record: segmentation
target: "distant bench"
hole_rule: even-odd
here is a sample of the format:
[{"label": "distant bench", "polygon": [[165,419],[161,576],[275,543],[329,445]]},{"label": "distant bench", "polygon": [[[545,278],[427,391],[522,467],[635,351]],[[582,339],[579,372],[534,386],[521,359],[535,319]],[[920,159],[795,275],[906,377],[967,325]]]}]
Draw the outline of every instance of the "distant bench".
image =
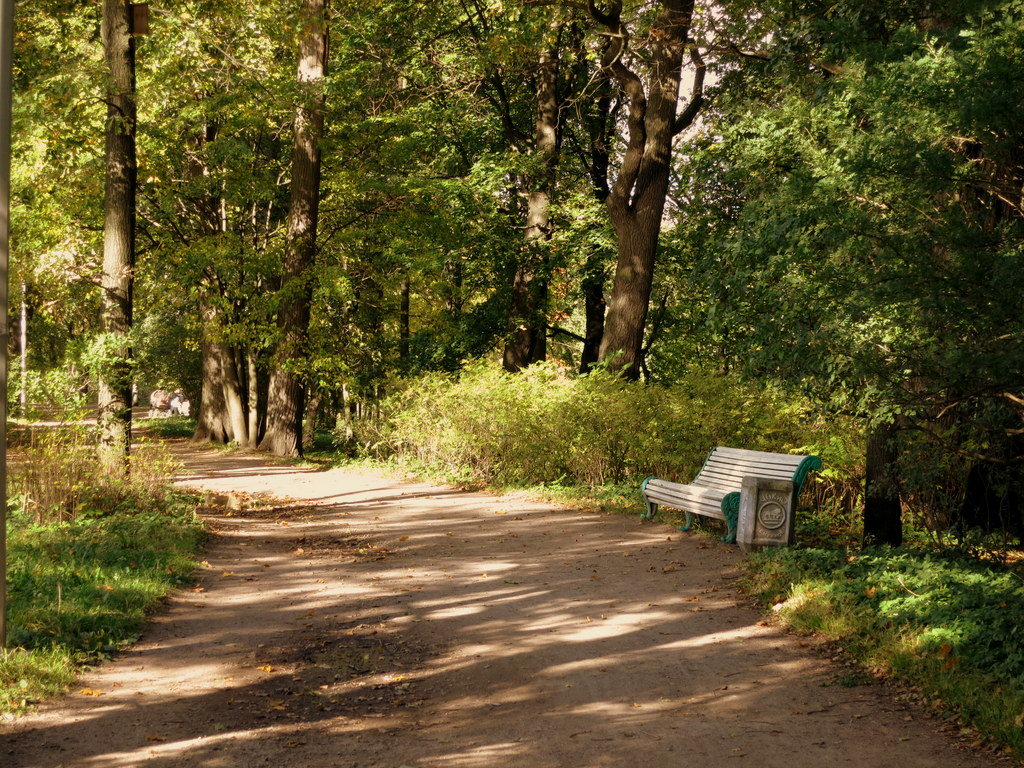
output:
[{"label": "distant bench", "polygon": [[684,511],[686,520],[682,530],[689,530],[695,514],[725,521],[729,529],[723,541],[735,543],[741,505],[743,478],[761,478],[766,480],[787,481],[793,484],[793,501],[797,498],[803,483],[810,472],[822,468],[821,460],[815,456],[794,455],[746,450],[719,446],[711,451],[701,469],[691,483],[683,484],[652,477],[643,482],[642,491],[647,507],[644,519],[652,519],[660,505]]}]

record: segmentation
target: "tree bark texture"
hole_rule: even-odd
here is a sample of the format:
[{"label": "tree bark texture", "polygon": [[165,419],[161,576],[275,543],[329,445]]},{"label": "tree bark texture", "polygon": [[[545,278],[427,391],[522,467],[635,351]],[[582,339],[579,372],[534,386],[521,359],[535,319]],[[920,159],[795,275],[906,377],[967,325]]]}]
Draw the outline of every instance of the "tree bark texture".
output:
[{"label": "tree bark texture", "polygon": [[[607,71],[603,70],[598,74],[598,89],[593,111],[588,120],[589,146],[589,162],[588,167],[594,197],[599,204],[606,205],[610,194],[609,177],[611,157],[611,149],[615,128],[615,117],[612,113],[613,94],[611,81]],[[604,334],[606,309],[605,288],[606,278],[604,260],[598,246],[594,246],[594,250],[588,256],[581,285],[584,303],[585,321],[584,339],[580,363],[580,373],[588,373],[600,358],[600,350]]]},{"label": "tree bark texture", "polygon": [[587,373],[599,359],[600,349],[604,334],[605,312],[604,281],[605,283],[604,266],[599,259],[589,259],[587,265],[582,284],[585,313],[585,331],[580,363],[580,373]]},{"label": "tree bark texture", "polygon": [[199,408],[197,415],[197,425],[192,440],[196,442],[212,442],[226,444],[232,440],[231,428],[224,396],[221,363],[222,358],[221,345],[204,337],[202,344],[202,379]]},{"label": "tree bark texture", "polygon": [[224,357],[223,344],[219,339],[219,325],[217,311],[207,292],[212,289],[205,285],[201,290],[199,300],[200,313],[202,320],[202,378],[199,407],[196,418],[197,424],[192,440],[198,442],[229,443],[234,437],[224,395],[224,378],[222,364]]},{"label": "tree bark texture", "polygon": [[630,34],[621,19],[622,2],[615,0],[607,12],[599,11],[591,0],[591,13],[610,30],[610,43],[602,58],[602,69],[616,82],[628,102],[627,141],[622,161],[606,203],[617,238],[617,261],[599,357],[613,370],[622,371],[629,379],[640,377],[644,330],[653,282],[655,258],[668,188],[673,137],[692,123],[702,99],[703,69],[700,64],[690,102],[682,111],[678,110],[681,76],[695,0],[663,0],[650,32],[652,43],[647,85],[626,63]]},{"label": "tree bark texture", "polygon": [[268,390],[267,425],[258,449],[282,456],[299,456],[302,451],[302,420],[304,408],[304,392],[297,367],[305,356],[312,297],[312,270],[315,258],[320,196],[321,158],[320,143],[325,124],[324,111],[325,99],[322,88],[328,56],[327,0],[304,0],[302,15],[305,28],[301,42],[297,77],[303,96],[295,115],[290,203],[287,225],[285,261],[279,314],[280,338],[276,347]]},{"label": "tree bark texture", "polygon": [[896,464],[899,455],[896,443],[897,431],[893,424],[882,424],[871,430],[868,437],[866,454],[863,546],[887,545],[900,546],[903,540],[901,510]]},{"label": "tree bark texture", "polygon": [[99,452],[102,464],[110,473],[123,474],[127,472],[131,437],[132,375],[132,353],[129,336],[132,324],[133,285],[135,262],[137,164],[135,138],[136,122],[134,42],[130,32],[131,10],[126,0],[104,0],[101,29],[107,73],[106,99],[107,106],[105,166],[105,207],[103,252],[101,325],[105,336],[104,359],[98,383]]},{"label": "tree bark texture", "polygon": [[233,441],[244,447],[250,447],[254,445],[249,433],[243,386],[243,380],[238,365],[238,356],[235,350],[227,344],[221,343],[219,346],[221,357],[222,384],[224,400]]},{"label": "tree bark texture", "polygon": [[559,138],[559,106],[557,86],[559,64],[558,35],[560,21],[552,24],[553,43],[542,50],[537,61],[536,114],[533,151],[540,163],[540,172],[528,181],[529,186],[524,247],[513,280],[508,329],[502,364],[507,371],[514,372],[546,358],[547,246],[552,234],[550,217],[551,197],[558,160]]}]

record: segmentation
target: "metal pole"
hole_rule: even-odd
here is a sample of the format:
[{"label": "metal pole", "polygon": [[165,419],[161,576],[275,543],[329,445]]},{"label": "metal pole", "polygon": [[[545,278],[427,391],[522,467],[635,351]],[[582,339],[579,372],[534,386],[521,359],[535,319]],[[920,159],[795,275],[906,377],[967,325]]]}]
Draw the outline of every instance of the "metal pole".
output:
[{"label": "metal pole", "polygon": [[7,633],[7,563],[6,543],[7,521],[7,399],[8,347],[9,330],[8,322],[9,219],[10,162],[11,158],[11,83],[14,13],[14,0],[0,0],[0,489],[2,496],[0,507],[0,647],[6,647]]}]

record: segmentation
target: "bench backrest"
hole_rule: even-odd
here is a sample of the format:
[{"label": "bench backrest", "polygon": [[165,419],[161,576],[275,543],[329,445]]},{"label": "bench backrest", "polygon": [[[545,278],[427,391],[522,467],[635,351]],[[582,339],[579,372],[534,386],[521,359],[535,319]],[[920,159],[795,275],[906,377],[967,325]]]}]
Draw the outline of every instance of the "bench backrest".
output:
[{"label": "bench backrest", "polygon": [[753,451],[719,446],[712,450],[705,463],[692,484],[728,491],[737,491],[740,487],[743,477],[752,476],[793,481],[798,494],[803,481],[809,472],[821,468],[821,460],[814,456],[796,455]]}]

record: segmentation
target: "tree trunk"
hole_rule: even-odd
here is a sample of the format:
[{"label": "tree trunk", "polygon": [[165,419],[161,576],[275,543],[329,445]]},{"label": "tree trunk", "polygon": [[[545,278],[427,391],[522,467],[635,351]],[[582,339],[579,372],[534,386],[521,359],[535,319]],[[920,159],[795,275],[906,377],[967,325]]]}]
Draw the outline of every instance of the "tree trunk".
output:
[{"label": "tree trunk", "polygon": [[21,294],[19,324],[19,348],[20,370],[19,395],[19,415],[23,418],[27,417],[28,394],[28,317],[27,286],[24,280],[21,284]]},{"label": "tree trunk", "polygon": [[[537,68],[536,104],[537,108],[533,152],[540,160],[541,170],[530,182],[525,234],[526,242],[514,276],[507,334],[503,357],[503,366],[507,371],[516,372],[535,362],[543,361],[546,357],[547,251],[552,232],[550,219],[551,197],[558,160],[559,108],[557,90],[558,64],[558,47],[557,41],[540,52]],[[556,40],[560,22],[555,20],[551,32]]]},{"label": "tree trunk", "polygon": [[202,382],[196,429],[192,438],[193,442],[212,442],[225,444],[231,441],[232,437],[227,408],[224,397],[221,362],[222,356],[219,344],[204,338],[202,345]]},{"label": "tree trunk", "polygon": [[259,429],[260,419],[258,369],[256,355],[249,349],[245,355],[245,359],[247,374],[246,378],[248,390],[247,402],[248,410],[248,431],[249,445],[254,446],[259,442]]},{"label": "tree trunk", "polygon": [[870,433],[867,440],[863,546],[889,545],[900,546],[903,542],[901,508],[896,470],[898,455],[896,442],[897,430],[893,424],[883,424],[874,428]]},{"label": "tree trunk", "polygon": [[224,390],[222,361],[225,355],[222,350],[223,344],[217,339],[218,323],[216,310],[206,295],[207,287],[203,287],[200,292],[199,305],[202,322],[202,379],[196,429],[191,440],[195,442],[212,442],[224,444],[229,443],[233,437]]},{"label": "tree trunk", "polygon": [[301,456],[304,392],[296,367],[305,357],[312,296],[312,269],[315,257],[320,195],[321,157],[320,143],[324,128],[324,96],[322,88],[328,56],[327,0],[304,0],[302,15],[305,26],[301,42],[297,76],[303,99],[296,109],[293,144],[291,195],[287,226],[285,260],[281,293],[282,301],[279,317],[281,335],[275,351],[268,391],[267,426],[258,448],[282,456]]},{"label": "tree trunk", "polygon": [[646,89],[641,78],[625,64],[630,34],[621,20],[622,1],[613,2],[607,14],[591,6],[593,16],[610,30],[610,41],[602,59],[603,70],[617,82],[628,103],[628,138],[619,171],[606,202],[618,241],[617,262],[600,354],[611,370],[622,371],[628,378],[638,379],[642,366],[643,336],[653,282],[655,258],[668,188],[673,137],[691,124],[702,101],[703,63],[699,64],[689,105],[678,112],[682,68],[695,0],[661,0],[661,10],[652,22],[650,66]]},{"label": "tree trunk", "polygon": [[233,441],[243,447],[251,447],[252,441],[249,434],[245,406],[243,401],[242,378],[239,373],[235,351],[228,345],[223,343],[218,345],[220,350],[221,360],[221,377],[224,400]]},{"label": "tree trunk", "polygon": [[410,281],[407,273],[401,281],[400,292],[399,335],[399,359],[404,371],[408,366],[410,351]]},{"label": "tree trunk", "polygon": [[316,417],[322,403],[323,397],[322,393],[318,391],[313,397],[307,399],[304,410],[303,449],[305,451],[312,450],[314,445],[316,421]]},{"label": "tree trunk", "polygon": [[[612,114],[613,94],[612,83],[606,70],[598,74],[597,96],[587,122],[589,135],[589,171],[594,199],[605,206],[610,195],[609,176],[612,143],[614,139],[615,120]],[[600,247],[595,245],[587,260],[581,285],[584,303],[585,321],[584,341],[581,354],[580,373],[587,373],[600,358],[600,350],[604,334],[606,306],[604,287],[606,276]]]},{"label": "tree trunk", "polygon": [[105,178],[105,203],[101,325],[104,335],[102,364],[98,384],[99,455],[106,472],[117,475],[126,475],[131,441],[132,355],[129,336],[132,324],[133,285],[135,262],[136,193],[137,173],[135,137],[136,123],[134,43],[130,31],[130,5],[124,0],[104,0],[101,30],[108,77],[106,91],[107,108]]},{"label": "tree trunk", "polygon": [[580,373],[587,373],[599,359],[599,353],[604,334],[605,308],[603,267],[599,259],[593,258],[588,261],[582,284],[585,313],[585,327],[584,340],[580,363]]}]

